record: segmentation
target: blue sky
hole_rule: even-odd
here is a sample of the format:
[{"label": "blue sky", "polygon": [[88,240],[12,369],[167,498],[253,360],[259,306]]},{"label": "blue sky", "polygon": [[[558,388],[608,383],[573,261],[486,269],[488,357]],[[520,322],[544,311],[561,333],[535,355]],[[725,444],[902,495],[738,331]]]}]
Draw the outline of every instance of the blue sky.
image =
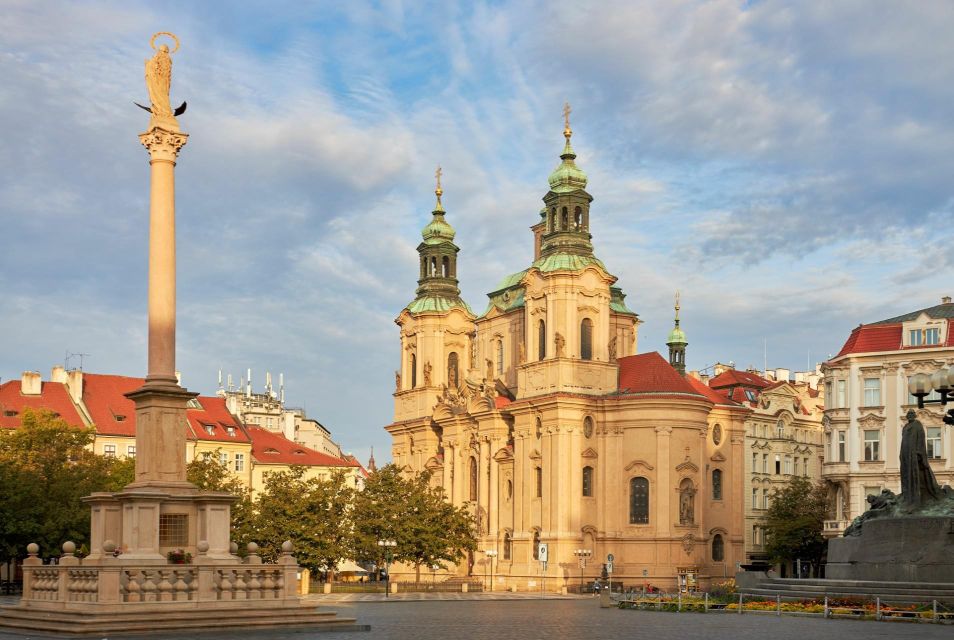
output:
[{"label": "blue sky", "polygon": [[948,2],[639,2],[239,3],[33,2],[4,0],[0,14],[0,123],[4,132],[0,160],[0,376],[7,379],[62,363],[66,351],[89,353],[87,371],[144,375],[148,165],[137,139],[149,117],[131,103],[147,100],[141,72],[152,32],[173,31],[183,40],[173,66],[173,102],[190,102],[180,124],[191,136],[178,163],[179,367],[190,390],[214,393],[218,368],[239,378],[251,366],[256,389],[263,387],[266,370],[285,373],[288,399],[328,426],[345,449],[365,458],[373,445],[379,461],[388,458],[394,370],[398,363],[397,314],[414,296],[418,234],[431,216],[434,166],[444,166],[444,203],[461,248],[459,271],[464,296],[478,312],[499,279],[528,265],[533,252],[530,233],[562,145],[562,104],[573,104],[574,145],[590,180],[594,245],[643,320],[638,351],[665,350],[674,290],[681,289],[690,369],[720,361],[761,366],[765,339],[770,365],[799,369],[838,350],[853,326],[934,304],[954,290],[952,203],[954,164],[954,5]]}]

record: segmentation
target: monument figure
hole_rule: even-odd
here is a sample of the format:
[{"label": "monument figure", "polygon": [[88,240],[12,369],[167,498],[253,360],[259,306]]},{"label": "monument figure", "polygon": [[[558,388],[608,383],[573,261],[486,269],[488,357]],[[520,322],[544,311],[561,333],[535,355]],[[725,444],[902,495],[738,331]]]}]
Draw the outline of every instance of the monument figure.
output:
[{"label": "monument figure", "polygon": [[[150,44],[155,51],[153,57],[145,60],[145,80],[151,107],[146,107],[138,103],[134,103],[153,115],[149,127],[163,125],[174,130],[179,130],[175,117],[185,112],[188,103],[184,102],[174,110],[171,108],[170,99],[172,64],[170,53],[175,53],[179,47],[179,40],[174,34],[167,32],[160,32],[153,35]],[[160,36],[167,36],[175,42],[175,48],[170,52],[168,45],[163,44],[156,48],[155,41]]]},{"label": "monument figure", "polygon": [[564,357],[565,355],[564,348],[565,350],[565,338],[558,331],[554,338],[556,350],[556,357]]},{"label": "monument figure", "polygon": [[905,507],[916,508],[929,501],[935,501],[941,497],[941,490],[930,467],[927,453],[925,433],[923,426],[916,418],[916,414],[913,410],[909,410],[906,415],[907,422],[902,429],[900,457],[901,500]]}]

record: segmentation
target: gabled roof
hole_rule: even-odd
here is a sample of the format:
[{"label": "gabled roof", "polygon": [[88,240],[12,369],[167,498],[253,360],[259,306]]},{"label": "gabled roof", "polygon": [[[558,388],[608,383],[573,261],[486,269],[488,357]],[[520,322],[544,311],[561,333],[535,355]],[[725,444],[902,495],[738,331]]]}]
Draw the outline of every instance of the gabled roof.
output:
[{"label": "gabled roof", "polygon": [[714,389],[736,386],[753,387],[751,388],[761,389],[770,385],[771,381],[767,380],[756,374],[748,372],[730,369],[723,372],[709,381],[709,386]]},{"label": "gabled roof", "polygon": [[301,444],[289,440],[282,435],[256,426],[248,426],[247,430],[252,442],[252,456],[257,463],[263,464],[297,465],[335,467],[359,467],[361,466],[354,458],[344,459],[319,452]]},{"label": "gabled roof", "polygon": [[944,302],[941,304],[933,306],[872,323],[869,323],[876,325],[900,323],[915,320],[923,314],[927,314],[931,319],[954,319],[954,302]]},{"label": "gabled roof", "polygon": [[[951,326],[954,321],[954,303],[944,301],[944,303],[872,323],[860,325],[854,329],[835,358],[854,353],[868,353],[888,351],[896,351],[906,348],[933,348],[954,347],[954,331]],[[948,327],[946,344],[930,345],[921,345],[917,347],[903,347],[903,328],[902,323],[916,320],[923,314],[935,320],[948,320]]]},{"label": "gabled roof", "polygon": [[697,396],[702,395],[657,352],[636,355],[619,358],[617,362],[619,366],[618,390],[620,394],[665,393],[683,393]]},{"label": "gabled roof", "polygon": [[[21,395],[21,380],[11,380],[0,385],[0,428],[19,428],[22,418],[22,412],[26,409],[47,409],[54,412],[68,424],[75,426],[84,426],[84,421],[72,401],[65,385],[61,383],[47,382],[41,382],[41,393],[37,395]],[[9,412],[16,414],[11,416],[5,415]]]}]

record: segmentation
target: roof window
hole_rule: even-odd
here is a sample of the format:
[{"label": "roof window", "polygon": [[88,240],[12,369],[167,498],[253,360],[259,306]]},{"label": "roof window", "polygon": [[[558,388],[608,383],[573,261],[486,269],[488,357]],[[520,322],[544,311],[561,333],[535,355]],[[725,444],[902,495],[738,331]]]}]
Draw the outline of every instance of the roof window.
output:
[{"label": "roof window", "polygon": [[214,435],[215,433],[215,429],[214,425],[210,424],[203,424],[204,428],[208,435]]}]

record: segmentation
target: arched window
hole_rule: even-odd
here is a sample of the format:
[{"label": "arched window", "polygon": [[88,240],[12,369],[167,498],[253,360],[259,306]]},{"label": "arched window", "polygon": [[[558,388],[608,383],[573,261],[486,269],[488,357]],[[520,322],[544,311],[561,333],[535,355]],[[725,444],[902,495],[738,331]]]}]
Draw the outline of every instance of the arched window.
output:
[{"label": "arched window", "polygon": [[593,497],[593,468],[590,466],[584,466],[582,473],[582,495],[585,497]]},{"label": "arched window", "polygon": [[470,481],[469,492],[471,501],[476,502],[478,498],[478,475],[477,462],[475,458],[471,457],[470,459],[469,468],[470,473],[469,475]]},{"label": "arched window", "polygon": [[546,328],[545,321],[541,319],[538,323],[538,360],[544,360],[546,356]]},{"label": "arched window", "polygon": [[496,369],[498,375],[502,375],[504,370],[504,361],[503,340],[499,338],[496,342]]},{"label": "arched window", "polygon": [[542,476],[542,468],[538,466],[539,467],[535,467],[535,489],[536,491],[535,496],[542,499],[542,483],[543,485]]},{"label": "arched window", "polygon": [[449,268],[449,259],[446,255],[442,259],[442,277],[449,277],[450,273]]},{"label": "arched window", "polygon": [[724,541],[721,534],[717,534],[713,537],[712,544],[712,560],[715,562],[720,562],[724,561]]},{"label": "arched window", "polygon": [[510,560],[512,551],[512,538],[510,532],[505,532],[503,542],[503,560]]},{"label": "arched window", "polygon": [[451,352],[448,357],[447,372],[448,385],[450,389],[455,390],[459,387],[459,379],[458,356],[456,352]]},{"label": "arched window", "polygon": [[535,421],[535,438],[539,441],[542,436],[542,421],[538,416]]},{"label": "arched window", "polygon": [[712,500],[722,500],[722,473],[721,469],[714,469],[712,472]]},{"label": "arched window", "polygon": [[574,225],[576,231],[581,231],[583,226],[583,222],[582,209],[578,205],[575,209],[574,218]]},{"label": "arched window", "polygon": [[549,227],[548,232],[552,232],[556,230],[556,207],[551,208],[549,219]]},{"label": "arched window", "polygon": [[539,531],[534,531],[533,537],[532,550],[533,559],[538,561],[539,557],[540,535]]},{"label": "arched window", "polygon": [[420,267],[420,277],[423,278],[426,276],[427,266],[427,260],[426,256],[421,258]]},{"label": "arched window", "polygon": [[568,209],[564,206],[561,211],[561,231],[567,231],[569,226],[569,220]]},{"label": "arched window", "polygon": [[584,318],[581,323],[580,344],[580,349],[581,359],[586,360],[592,360],[592,321],[588,318]]},{"label": "arched window", "polygon": [[411,354],[410,360],[411,376],[411,388],[416,388],[417,384],[417,375],[416,358],[416,354]]},{"label": "arched window", "polygon": [[436,276],[437,272],[437,258],[432,256],[430,262],[430,269],[429,276]]},{"label": "arched window", "polygon": [[630,524],[649,524],[649,480],[643,477],[635,477],[630,480]]},{"label": "arched window", "polygon": [[507,480],[506,485],[506,498],[508,502],[512,499],[513,493],[513,484],[512,480]]}]

